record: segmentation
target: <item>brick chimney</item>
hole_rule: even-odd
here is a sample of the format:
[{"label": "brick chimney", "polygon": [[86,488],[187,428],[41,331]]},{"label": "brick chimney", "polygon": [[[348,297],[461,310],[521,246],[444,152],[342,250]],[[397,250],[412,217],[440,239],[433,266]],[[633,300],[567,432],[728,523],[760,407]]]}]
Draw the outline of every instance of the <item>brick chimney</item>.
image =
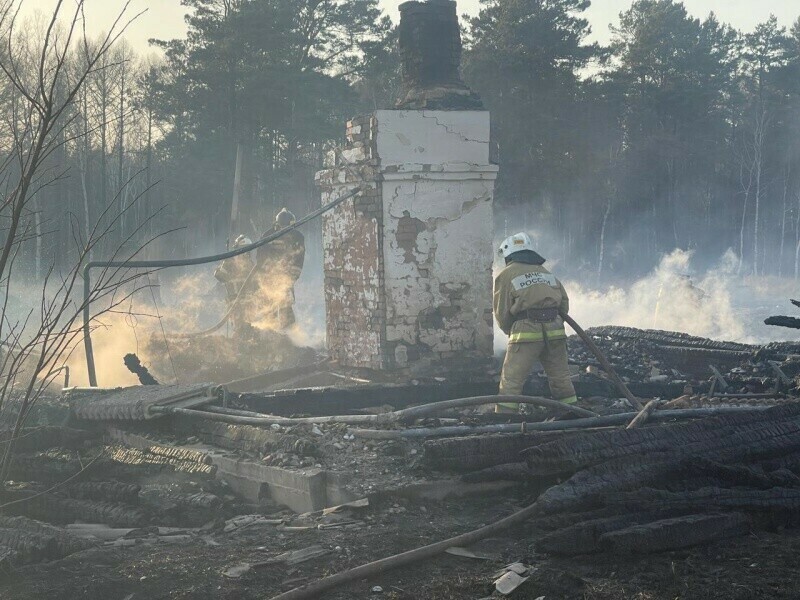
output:
[{"label": "brick chimney", "polygon": [[347,122],[345,146],[328,154],[325,169],[317,174],[323,204],[331,202],[361,184],[363,191],[355,200],[343,203],[323,217],[323,236],[328,345],[329,356],[344,366],[394,372],[398,377],[438,375],[469,378],[485,372],[493,357],[492,293],[493,233],[493,196],[498,167],[490,162],[490,115],[459,77],[461,42],[455,2],[447,0],[402,3],[400,37],[405,91],[395,110],[380,110]]}]

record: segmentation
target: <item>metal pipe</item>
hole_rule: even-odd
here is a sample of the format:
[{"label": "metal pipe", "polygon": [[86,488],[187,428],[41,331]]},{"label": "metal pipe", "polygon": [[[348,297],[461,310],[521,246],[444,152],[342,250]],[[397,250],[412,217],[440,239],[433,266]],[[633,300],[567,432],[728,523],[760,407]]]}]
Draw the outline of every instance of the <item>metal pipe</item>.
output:
[{"label": "metal pipe", "polygon": [[91,387],[97,387],[97,378],[91,337],[90,322],[91,317],[90,310],[91,282],[90,277],[91,269],[99,267],[106,268],[137,268],[160,269],[175,267],[193,266],[217,262],[251,252],[279,238],[293,230],[331,210],[361,192],[362,188],[360,187],[323,206],[299,220],[294,224],[271,234],[252,244],[216,255],[188,259],[151,261],[90,261],[84,267],[84,293],[83,316],[84,343],[89,381]]},{"label": "metal pipe", "polygon": [[150,409],[154,413],[171,414],[195,418],[199,418],[231,424],[238,425],[265,426],[277,425],[284,426],[292,426],[306,424],[323,424],[334,423],[357,424],[381,424],[387,422],[376,419],[385,415],[352,415],[296,418],[271,416],[232,409],[228,409],[217,407],[207,407],[202,410],[180,408],[162,407],[158,406]]},{"label": "metal pipe", "polygon": [[555,400],[539,397],[516,395],[498,395],[496,396],[481,396],[456,399],[412,407],[401,410],[395,413],[400,421],[407,421],[432,414],[441,410],[489,404],[504,403],[527,404],[575,414],[584,417],[597,417],[598,415],[591,411]]},{"label": "metal pipe", "polygon": [[[469,426],[462,426],[431,428],[419,428],[404,430],[373,430],[351,429],[350,433],[362,439],[408,439],[459,436],[473,434],[498,433],[519,433],[539,431],[559,431],[625,425],[639,414],[634,412],[599,417],[561,421],[490,425],[473,427]],[[687,409],[663,411],[657,411],[650,416],[650,421],[668,421],[674,419],[688,419],[766,410],[772,407],[718,407],[705,409]]]}]

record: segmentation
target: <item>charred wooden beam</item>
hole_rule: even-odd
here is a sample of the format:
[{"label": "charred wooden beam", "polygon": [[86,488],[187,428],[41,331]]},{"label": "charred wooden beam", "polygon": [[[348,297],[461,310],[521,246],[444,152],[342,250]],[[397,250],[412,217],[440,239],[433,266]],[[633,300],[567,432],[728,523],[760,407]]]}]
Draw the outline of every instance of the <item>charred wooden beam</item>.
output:
[{"label": "charred wooden beam", "polygon": [[726,415],[691,423],[650,429],[612,430],[580,435],[568,440],[559,439],[539,445],[525,452],[529,466],[535,473],[569,473],[614,459],[630,456],[641,456],[649,453],[690,452],[729,446],[737,434],[748,433],[754,438],[788,423],[795,427],[800,426],[800,404],[794,403],[758,412]]},{"label": "charred wooden beam", "polygon": [[591,328],[586,332],[593,336],[635,341],[646,341],[661,345],[673,347],[694,348],[731,351],[736,352],[752,352],[756,350],[756,346],[734,342],[718,341],[682,333],[653,330],[643,330],[634,328],[613,326]]},{"label": "charred wooden beam", "polygon": [[699,490],[678,493],[649,488],[623,493],[607,498],[607,503],[628,508],[654,505],[682,510],[709,510],[730,509],[760,512],[783,511],[800,511],[800,489],[778,487],[765,490],[757,490],[742,488],[707,487]]},{"label": "charred wooden beam", "polygon": [[122,504],[63,498],[48,493],[36,494],[30,491],[5,491],[3,495],[8,501],[13,502],[4,509],[9,513],[18,516],[24,516],[54,523],[63,524],[79,521],[93,523],[104,523],[114,527],[128,527],[133,528],[145,526],[149,521],[148,516],[138,508]]},{"label": "charred wooden beam", "polygon": [[523,451],[554,439],[554,433],[558,436],[571,435],[563,432],[535,433],[501,434],[429,440],[424,443],[423,463],[431,469],[460,472],[475,471],[507,463],[520,462]]},{"label": "charred wooden beam", "polygon": [[123,361],[127,369],[132,373],[136,375],[140,383],[145,386],[160,385],[158,381],[154,378],[146,367],[142,365],[139,358],[136,354],[130,353],[124,356]]},{"label": "charred wooden beam", "polygon": [[135,504],[138,500],[139,493],[141,489],[139,485],[131,484],[115,481],[100,481],[98,482],[91,481],[74,483],[64,488],[64,493],[72,498],[79,499]]},{"label": "charred wooden beam", "polygon": [[786,328],[796,329],[800,329],[800,319],[792,317],[784,316],[774,316],[767,318],[764,322],[765,324],[771,326],[776,326]]},{"label": "charred wooden beam", "polygon": [[205,463],[194,460],[185,460],[180,458],[176,458],[155,453],[148,450],[142,450],[135,448],[126,448],[117,446],[107,448],[108,457],[112,460],[119,463],[127,465],[168,467],[177,471],[192,474],[199,474],[213,476],[216,471],[216,467]]},{"label": "charred wooden beam", "polygon": [[[796,420],[754,424],[739,431],[729,431],[727,435],[717,437],[713,432],[720,428],[713,424],[707,433],[701,435],[697,442],[689,446],[676,445],[669,450],[642,455],[626,456],[600,463],[576,473],[563,483],[548,490],[537,501],[539,514],[550,514],[566,510],[587,509],[595,507],[610,495],[626,491],[682,479],[689,474],[686,460],[693,456],[704,456],[711,460],[724,463],[753,462],[787,454],[800,449],[800,421]],[[643,429],[630,431],[647,432]]]},{"label": "charred wooden beam", "polygon": [[[77,449],[87,441],[100,437],[97,433],[84,430],[65,427],[42,426],[22,429],[14,439],[14,451],[20,453],[30,453],[45,450],[56,447],[68,449]],[[3,450],[15,434],[12,429],[0,429],[0,450]]]},{"label": "charred wooden beam", "polygon": [[575,515],[576,519],[566,518],[556,522],[557,517],[534,522],[534,526],[540,530],[544,527],[551,532],[540,537],[536,544],[537,548],[549,553],[568,556],[597,553],[606,549],[607,545],[602,538],[607,534],[635,526],[659,521],[668,518],[680,517],[682,514],[679,509],[668,509],[652,506],[645,510],[633,513],[610,509]]},{"label": "charred wooden beam", "polygon": [[653,553],[680,549],[705,544],[724,539],[746,535],[751,529],[750,519],[742,513],[729,513],[727,514],[698,514],[646,523],[604,533],[599,538],[600,546],[611,551],[634,553]]}]

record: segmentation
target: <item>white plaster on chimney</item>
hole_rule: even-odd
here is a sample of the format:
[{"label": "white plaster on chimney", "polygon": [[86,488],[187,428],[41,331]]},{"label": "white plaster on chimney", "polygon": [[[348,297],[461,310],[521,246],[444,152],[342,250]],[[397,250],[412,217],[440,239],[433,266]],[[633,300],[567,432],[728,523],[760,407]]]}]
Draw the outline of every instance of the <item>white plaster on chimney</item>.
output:
[{"label": "white plaster on chimney", "polygon": [[[493,351],[493,331],[486,317],[492,302],[493,218],[492,202],[498,167],[489,163],[490,118],[488,112],[466,111],[377,111],[369,121],[371,129],[360,136],[374,141],[374,147],[357,143],[341,153],[357,162],[379,159],[375,181],[380,187],[377,222],[345,205],[327,217],[324,232],[326,273],[350,273],[348,286],[326,285],[329,320],[339,319],[336,310],[353,311],[353,317],[343,317],[346,323],[370,323],[371,331],[357,332],[329,326],[330,344],[347,344],[337,356],[346,363],[352,352],[352,367],[378,363],[390,356],[391,368],[447,360],[491,358]],[[347,190],[345,169],[319,173],[325,203]],[[361,299],[360,306],[347,306],[356,296]],[[352,249],[343,248],[343,244],[356,244]],[[351,132],[360,126],[350,123]],[[383,272],[373,272],[378,264]],[[363,277],[352,277],[362,271]]]}]

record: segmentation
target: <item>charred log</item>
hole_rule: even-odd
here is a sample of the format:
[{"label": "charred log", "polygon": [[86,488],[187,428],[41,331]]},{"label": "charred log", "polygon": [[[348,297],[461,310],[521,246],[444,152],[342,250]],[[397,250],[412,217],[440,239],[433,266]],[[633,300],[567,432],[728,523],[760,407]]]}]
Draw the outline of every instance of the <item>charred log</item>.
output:
[{"label": "charred log", "polygon": [[562,432],[550,433],[535,433],[503,434],[429,440],[424,443],[424,461],[426,466],[433,469],[461,472],[479,470],[508,463],[519,462],[521,453],[525,450],[550,441],[559,436],[573,436]]},{"label": "charred log", "polygon": [[596,337],[604,337],[634,341],[643,341],[675,347],[698,348],[743,352],[750,352],[754,350],[754,346],[733,342],[717,341],[681,333],[656,330],[644,330],[633,328],[612,326],[594,328],[587,330],[589,334]]},{"label": "charred log", "polygon": [[705,441],[690,448],[642,456],[624,457],[599,464],[577,473],[563,483],[550,489],[541,496],[538,502],[540,514],[546,514],[563,510],[573,510],[577,508],[590,508],[598,503],[598,499],[609,494],[685,478],[687,474],[685,459],[694,453],[721,462],[736,462],[745,460],[764,459],[785,454],[800,448],[800,423],[771,423],[762,428],[754,428],[750,431],[716,440],[712,435]]},{"label": "charred log", "polygon": [[[88,431],[63,427],[44,426],[40,427],[23,429],[14,440],[14,451],[20,453],[31,453],[55,447],[70,449],[78,448],[91,439],[96,439],[98,435]],[[0,433],[0,448],[4,448],[9,442],[13,436],[13,430],[3,429]]]},{"label": "charred log", "polygon": [[125,483],[114,481],[107,481],[93,482],[81,482],[70,485],[64,489],[64,493],[71,498],[78,499],[93,500],[117,503],[135,504],[138,500],[139,493],[141,489],[139,485]]},{"label": "charred log", "polygon": [[139,358],[136,354],[131,353],[124,356],[123,361],[127,369],[138,378],[140,383],[145,386],[160,385],[160,383],[152,376],[147,368],[141,362]]},{"label": "charred log", "polygon": [[663,520],[607,532],[600,535],[598,544],[603,548],[618,552],[641,553],[652,553],[680,549],[713,542],[723,539],[745,535],[750,531],[750,520],[746,515],[738,513],[712,515],[701,514]]},{"label": "charred log", "polygon": [[741,488],[728,488],[710,487],[690,492],[675,493],[649,488],[644,488],[634,492],[623,493],[607,499],[608,504],[632,508],[656,504],[668,509],[687,510],[729,509],[753,512],[782,512],[787,511],[796,512],[800,507],[800,489],[788,488],[773,488],[766,490],[757,490]]},{"label": "charred log", "polygon": [[800,329],[800,319],[792,317],[782,316],[774,316],[767,318],[764,322],[765,324],[771,326],[776,326],[786,328],[796,329]]},{"label": "charred log", "polygon": [[18,529],[0,528],[0,546],[13,550],[15,554],[15,562],[23,563],[38,562],[59,558],[55,538],[47,535],[25,531]]},{"label": "charred log", "polygon": [[191,460],[168,456],[148,450],[140,450],[135,448],[109,447],[108,452],[109,458],[115,462],[130,465],[156,466],[169,467],[176,471],[193,474],[213,475],[217,468],[204,462],[197,462],[194,455],[203,455],[190,450],[184,452],[192,454]]},{"label": "charred log", "polygon": [[760,440],[759,432],[775,424],[786,425],[793,423],[800,426],[800,403],[771,408],[760,412],[725,415],[692,423],[653,428],[605,431],[581,435],[567,441],[560,439],[531,448],[524,453],[532,471],[539,474],[568,473],[607,461],[628,456],[640,456],[650,453],[667,452],[677,449],[685,454],[730,446],[738,434],[750,433],[749,440]]},{"label": "charred log", "polygon": [[122,504],[62,498],[47,493],[38,495],[25,491],[23,492],[6,492],[5,496],[16,503],[6,507],[7,513],[60,524],[65,524],[77,521],[96,523],[104,523],[114,527],[129,527],[134,528],[146,525],[150,520],[143,511],[137,508]]},{"label": "charred log", "polygon": [[38,481],[50,483],[62,482],[77,475],[83,468],[80,462],[76,460],[64,460],[44,455],[25,456],[16,455],[11,462],[8,476],[10,480],[19,481]]},{"label": "charred log", "polygon": [[43,522],[30,519],[20,516],[12,517],[0,516],[0,528],[5,529],[11,529],[53,538],[55,542],[56,556],[63,557],[84,550],[93,546],[94,542],[74,535],[65,530]]},{"label": "charred log", "polygon": [[722,464],[702,457],[685,461],[688,473],[707,476],[726,483],[730,486],[738,486],[762,489],[769,489],[773,487],[780,487],[787,479],[779,477],[774,477],[770,474],[760,473],[755,469],[744,466],[734,466]]},{"label": "charred log", "polygon": [[540,538],[537,544],[537,548],[549,553],[571,556],[596,553],[607,549],[609,545],[603,538],[609,533],[628,529],[634,526],[646,526],[651,523],[662,522],[668,518],[678,521],[689,519],[681,509],[673,509],[654,507],[647,511],[631,513],[612,507],[586,514],[582,518],[564,527],[558,528]]},{"label": "charred log", "polygon": [[146,490],[141,493],[141,500],[143,504],[159,515],[161,523],[185,527],[194,527],[203,525],[218,516],[223,503],[220,497],[213,494],[202,492],[190,494],[166,491],[158,488]]},{"label": "charred log", "polygon": [[470,473],[465,474],[461,479],[466,483],[477,483],[495,481],[514,481],[525,482],[531,480],[531,473],[526,463],[521,462],[498,465]]}]

